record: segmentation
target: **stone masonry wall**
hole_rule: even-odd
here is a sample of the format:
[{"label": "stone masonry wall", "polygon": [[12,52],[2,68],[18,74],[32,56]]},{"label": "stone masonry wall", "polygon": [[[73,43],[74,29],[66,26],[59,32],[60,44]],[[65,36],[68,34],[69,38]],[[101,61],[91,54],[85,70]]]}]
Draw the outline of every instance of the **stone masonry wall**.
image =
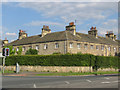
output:
[{"label": "stone masonry wall", "polygon": [[[48,71],[51,72],[92,72],[92,70],[93,72],[92,67],[77,67],[69,66],[71,67],[61,66],[20,66],[20,70],[25,71],[32,71],[41,72],[45,72],[43,71],[48,72]],[[5,70],[11,70],[15,71],[16,70],[16,66],[5,66]]]}]

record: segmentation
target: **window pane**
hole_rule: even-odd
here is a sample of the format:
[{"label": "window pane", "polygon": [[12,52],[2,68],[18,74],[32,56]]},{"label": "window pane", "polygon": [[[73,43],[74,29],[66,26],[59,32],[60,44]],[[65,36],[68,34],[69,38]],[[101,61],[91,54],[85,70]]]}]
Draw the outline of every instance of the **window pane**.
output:
[{"label": "window pane", "polygon": [[108,47],[108,50],[111,51],[111,47]]},{"label": "window pane", "polygon": [[91,49],[93,49],[93,45],[91,45]]},{"label": "window pane", "polygon": [[96,50],[99,50],[99,48],[100,47],[96,46]]},{"label": "window pane", "polygon": [[104,46],[101,46],[101,50],[104,50]]},{"label": "window pane", "polygon": [[85,44],[84,47],[86,50],[88,45],[86,44]]},{"label": "window pane", "polygon": [[17,46],[16,51],[19,51],[19,48]]},{"label": "window pane", "polygon": [[23,46],[22,51],[25,51],[25,47],[24,48]]},{"label": "window pane", "polygon": [[44,49],[47,49],[48,47],[48,45],[46,44],[44,44]]},{"label": "window pane", "polygon": [[36,50],[39,50],[39,45],[36,45]]},{"label": "window pane", "polygon": [[55,43],[55,48],[59,48],[59,44],[57,43]]},{"label": "window pane", "polygon": [[80,43],[77,43],[77,48],[80,49]]},{"label": "window pane", "polygon": [[70,43],[70,48],[73,48],[73,43]]}]

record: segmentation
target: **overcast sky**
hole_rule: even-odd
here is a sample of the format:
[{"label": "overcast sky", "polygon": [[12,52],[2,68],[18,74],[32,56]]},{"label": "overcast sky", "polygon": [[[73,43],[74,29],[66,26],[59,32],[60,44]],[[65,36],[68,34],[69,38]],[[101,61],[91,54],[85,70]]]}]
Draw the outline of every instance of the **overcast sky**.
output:
[{"label": "overcast sky", "polygon": [[19,29],[25,30],[28,34],[28,36],[36,35],[41,34],[41,29],[43,25],[49,25],[49,26],[53,33],[54,32],[63,31],[65,30],[65,26],[69,24],[69,22],[74,22],[76,19],[76,28],[77,32],[83,33],[87,34],[89,29],[93,26],[95,27],[96,26],[98,31],[98,35],[103,36],[105,36],[107,30],[108,31],[113,31],[116,35],[118,32],[118,3],[116,2],[83,2],[85,3],[81,2],[8,2],[5,0],[6,2],[3,2],[2,5],[2,26],[1,25],[0,28],[2,27],[2,32],[0,30],[0,32],[0,33],[2,33],[2,37],[3,40],[6,36],[10,42],[11,41],[18,39],[18,35]]}]

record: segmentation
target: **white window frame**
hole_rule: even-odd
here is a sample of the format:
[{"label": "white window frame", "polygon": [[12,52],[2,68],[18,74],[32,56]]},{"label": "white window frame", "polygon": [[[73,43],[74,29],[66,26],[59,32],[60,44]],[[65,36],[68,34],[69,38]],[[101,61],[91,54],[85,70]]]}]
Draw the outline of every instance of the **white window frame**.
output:
[{"label": "white window frame", "polygon": [[97,44],[96,46],[96,50],[99,50],[99,46]]},{"label": "white window frame", "polygon": [[81,43],[77,43],[77,48],[80,49],[81,47]]},{"label": "white window frame", "polygon": [[90,45],[90,49],[94,49],[94,45]]},{"label": "white window frame", "polygon": [[25,47],[22,47],[22,51],[24,52],[25,51]]},{"label": "white window frame", "polygon": [[47,49],[48,48],[48,44],[44,44],[44,49]]},{"label": "white window frame", "polygon": [[88,49],[88,44],[84,44],[84,48],[87,49]]},{"label": "white window frame", "polygon": [[55,43],[55,49],[59,48],[59,43]]},{"label": "white window frame", "polygon": [[101,50],[103,51],[104,50],[104,46],[101,46]]},{"label": "white window frame", "polygon": [[14,48],[12,48],[12,51],[14,51]]},{"label": "white window frame", "polygon": [[114,52],[118,51],[117,50],[114,46]]},{"label": "white window frame", "polygon": [[73,49],[73,42],[71,42],[69,44],[71,49],[72,47]]},{"label": "white window frame", "polygon": [[39,50],[39,45],[36,45],[36,50]]},{"label": "white window frame", "polygon": [[108,50],[111,51],[111,47],[109,45]]},{"label": "white window frame", "polygon": [[19,47],[17,47],[16,49],[17,53],[19,51]]}]

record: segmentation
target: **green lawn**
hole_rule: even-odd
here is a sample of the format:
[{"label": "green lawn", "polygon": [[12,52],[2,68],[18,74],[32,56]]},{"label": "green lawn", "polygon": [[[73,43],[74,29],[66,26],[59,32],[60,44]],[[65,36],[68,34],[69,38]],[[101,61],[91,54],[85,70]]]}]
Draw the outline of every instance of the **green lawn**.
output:
[{"label": "green lawn", "polygon": [[110,71],[111,72],[90,72],[92,73],[88,72],[83,73],[75,72],[69,72],[65,73],[61,72],[62,73],[54,72],[47,73],[35,74],[38,76],[72,76],[77,75],[75,76],[84,75],[98,75],[111,74],[118,74],[118,72],[114,72]]}]

